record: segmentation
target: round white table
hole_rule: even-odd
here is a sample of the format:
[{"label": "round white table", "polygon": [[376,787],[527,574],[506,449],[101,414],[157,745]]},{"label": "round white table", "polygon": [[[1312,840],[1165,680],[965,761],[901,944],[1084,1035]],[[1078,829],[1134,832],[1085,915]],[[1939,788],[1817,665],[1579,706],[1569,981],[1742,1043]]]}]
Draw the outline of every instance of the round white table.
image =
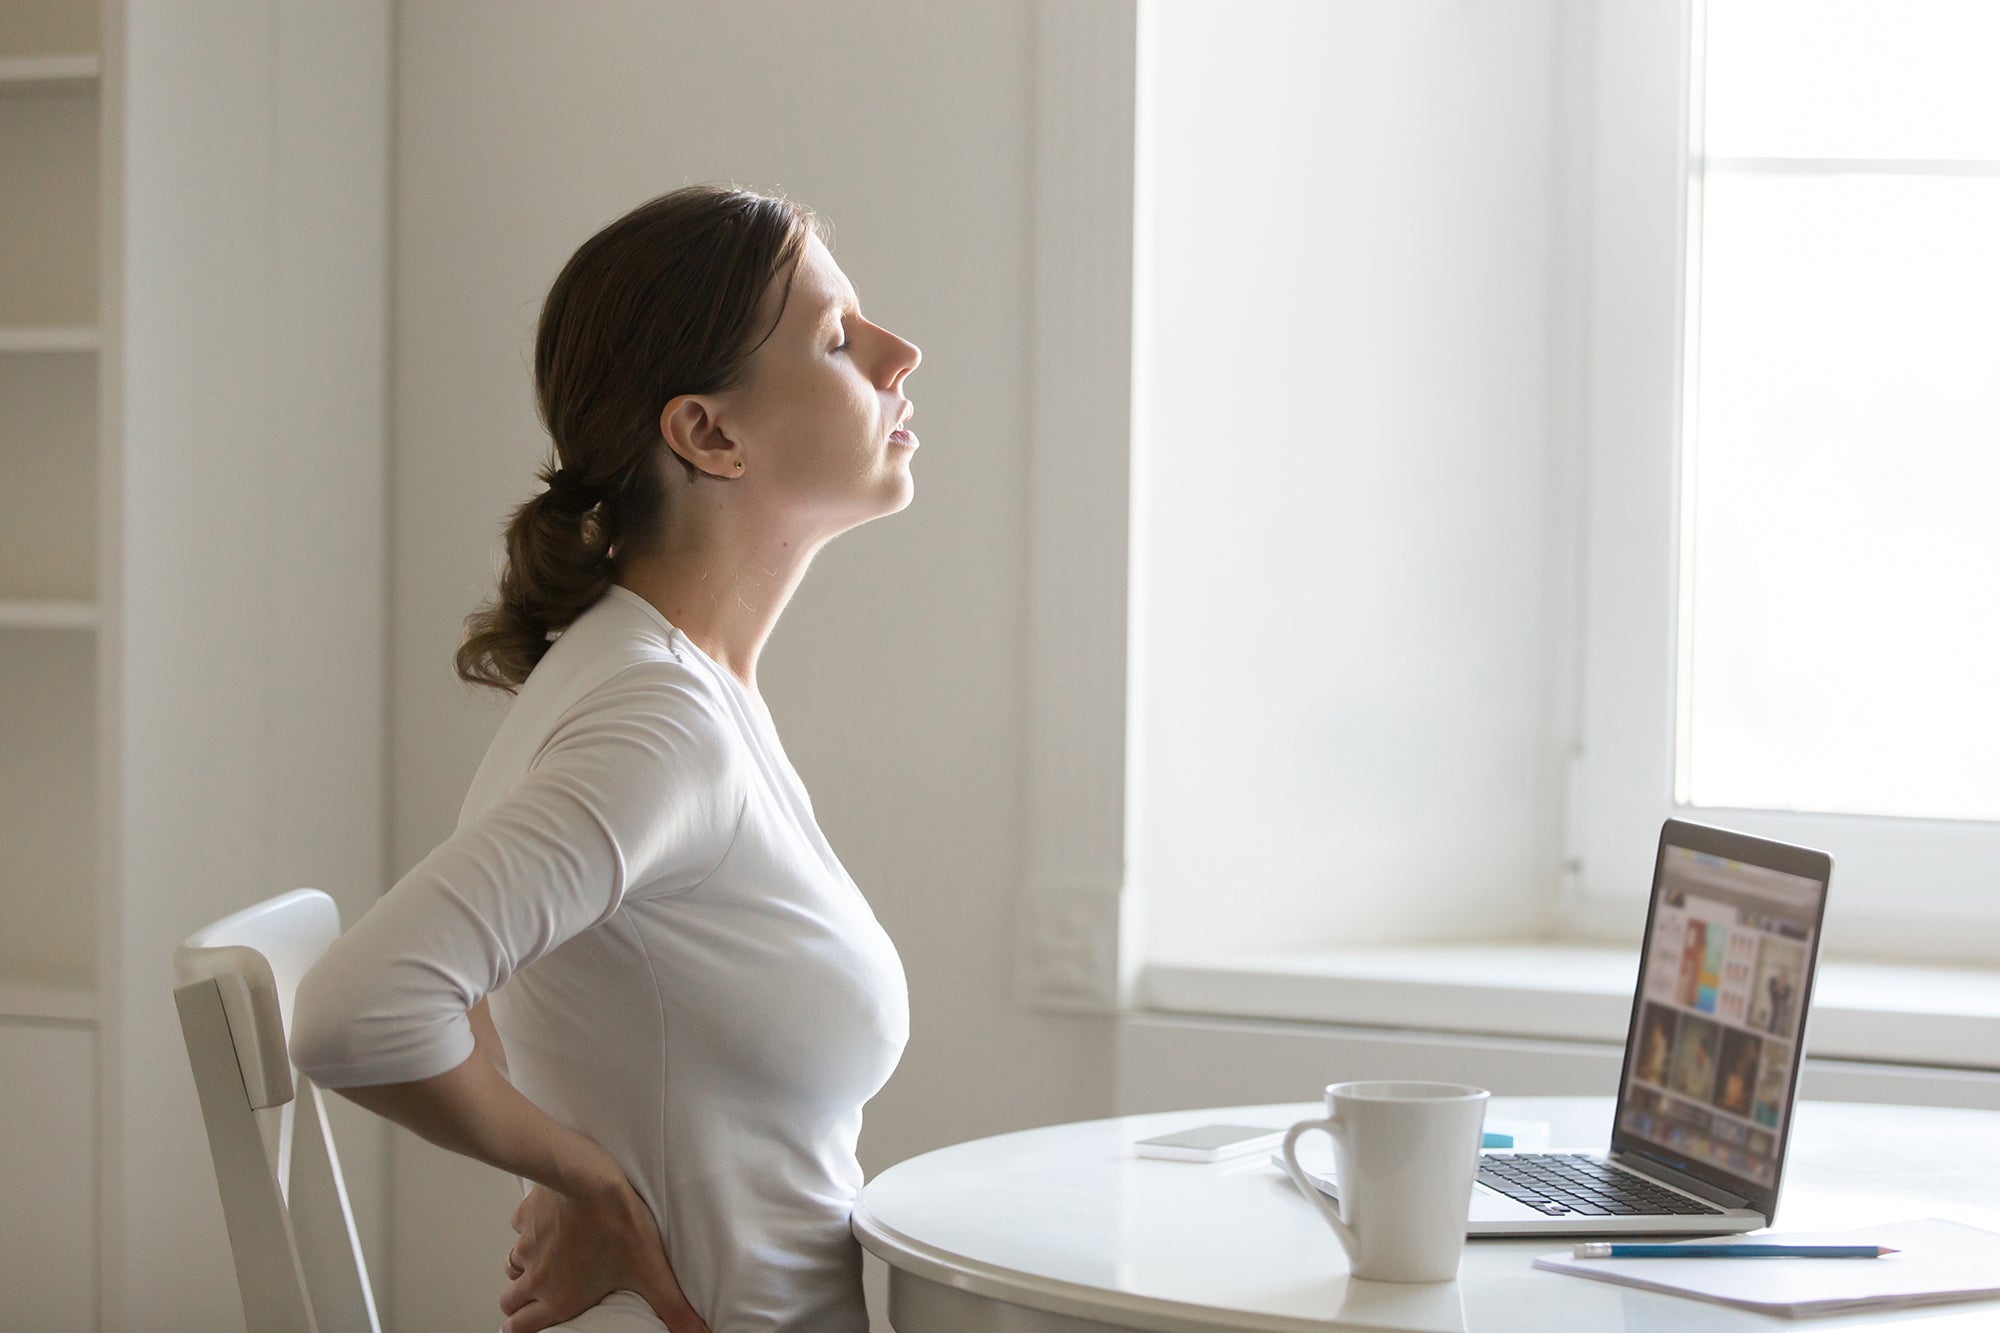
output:
[{"label": "round white table", "polygon": [[[1109,1329],[1280,1331],[1371,1329],[1480,1333],[1557,1329],[1604,1333],[1770,1329],[1851,1330],[1920,1322],[1926,1333],[1989,1333],[2000,1328],[2000,1301],[1794,1321],[1532,1269],[1533,1256],[1567,1249],[1569,1239],[1470,1240],[1456,1282],[1408,1286],[1349,1278],[1345,1256],[1325,1223],[1265,1153],[1213,1165],[1137,1158],[1130,1147],[1138,1139],[1213,1122],[1277,1126],[1324,1113],[1316,1102],[1149,1114],[1041,1128],[964,1143],[919,1156],[885,1170],[867,1185],[852,1218],[859,1243],[889,1265],[889,1314],[896,1333],[1096,1333]],[[2000,1112],[1809,1102],[1798,1108],[1776,1225],[1781,1230],[1840,1229],[1925,1217],[1942,1217],[2000,1232]],[[1602,1148],[1609,1143],[1610,1098],[1494,1098],[1489,1118],[1548,1122],[1555,1148]]]}]

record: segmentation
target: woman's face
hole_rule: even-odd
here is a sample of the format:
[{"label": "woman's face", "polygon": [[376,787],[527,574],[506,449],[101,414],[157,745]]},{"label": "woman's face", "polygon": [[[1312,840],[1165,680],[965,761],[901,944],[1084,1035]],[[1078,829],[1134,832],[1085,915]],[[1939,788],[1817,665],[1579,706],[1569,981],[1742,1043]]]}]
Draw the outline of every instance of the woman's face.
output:
[{"label": "woman's face", "polygon": [[910,464],[918,439],[901,427],[913,408],[903,392],[904,379],[920,364],[919,348],[862,316],[854,290],[824,245],[814,236],[799,261],[787,297],[781,275],[766,296],[765,328],[780,299],[784,309],[776,327],[752,357],[744,380],[722,398],[721,425],[737,446],[744,468],[734,483],[744,488],[743,498],[804,537],[827,536],[906,506],[914,495]]}]

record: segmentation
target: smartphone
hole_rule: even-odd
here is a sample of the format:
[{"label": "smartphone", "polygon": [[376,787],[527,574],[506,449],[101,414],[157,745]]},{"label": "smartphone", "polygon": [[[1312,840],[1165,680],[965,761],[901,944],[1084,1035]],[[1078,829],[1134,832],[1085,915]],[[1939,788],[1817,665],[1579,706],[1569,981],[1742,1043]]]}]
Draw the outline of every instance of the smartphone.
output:
[{"label": "smartphone", "polygon": [[1214,1162],[1276,1148],[1283,1141],[1285,1130],[1235,1125],[1213,1124],[1138,1141],[1133,1146],[1138,1156],[1198,1162]]}]

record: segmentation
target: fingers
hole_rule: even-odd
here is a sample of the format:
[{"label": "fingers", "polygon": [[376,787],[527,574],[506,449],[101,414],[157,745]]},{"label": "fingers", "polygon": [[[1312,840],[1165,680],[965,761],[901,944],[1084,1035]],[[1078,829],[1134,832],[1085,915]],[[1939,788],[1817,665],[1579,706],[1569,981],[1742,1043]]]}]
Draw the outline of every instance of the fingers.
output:
[{"label": "fingers", "polygon": [[664,1248],[655,1246],[643,1253],[639,1260],[640,1293],[670,1333],[708,1333],[706,1325],[694,1311],[678,1281]]},{"label": "fingers", "polygon": [[509,1273],[509,1283],[502,1290],[499,1304],[503,1315],[511,1316],[533,1305],[541,1304],[524,1273]]},{"label": "fingers", "polygon": [[670,1277],[668,1289],[649,1288],[639,1293],[670,1333],[709,1333],[708,1327],[687,1301],[679,1286]]},{"label": "fingers", "polygon": [[503,1321],[500,1333],[537,1333],[560,1322],[547,1306],[537,1300],[523,1306]]}]

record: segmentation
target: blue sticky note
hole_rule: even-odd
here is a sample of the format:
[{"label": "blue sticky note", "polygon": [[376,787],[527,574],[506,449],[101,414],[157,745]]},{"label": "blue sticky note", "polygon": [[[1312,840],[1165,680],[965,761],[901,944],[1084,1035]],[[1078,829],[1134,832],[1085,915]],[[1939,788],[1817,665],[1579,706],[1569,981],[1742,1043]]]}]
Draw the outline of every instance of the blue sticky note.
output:
[{"label": "blue sticky note", "polygon": [[1514,1137],[1510,1134],[1490,1132],[1483,1133],[1481,1148],[1512,1148],[1515,1142]]}]

